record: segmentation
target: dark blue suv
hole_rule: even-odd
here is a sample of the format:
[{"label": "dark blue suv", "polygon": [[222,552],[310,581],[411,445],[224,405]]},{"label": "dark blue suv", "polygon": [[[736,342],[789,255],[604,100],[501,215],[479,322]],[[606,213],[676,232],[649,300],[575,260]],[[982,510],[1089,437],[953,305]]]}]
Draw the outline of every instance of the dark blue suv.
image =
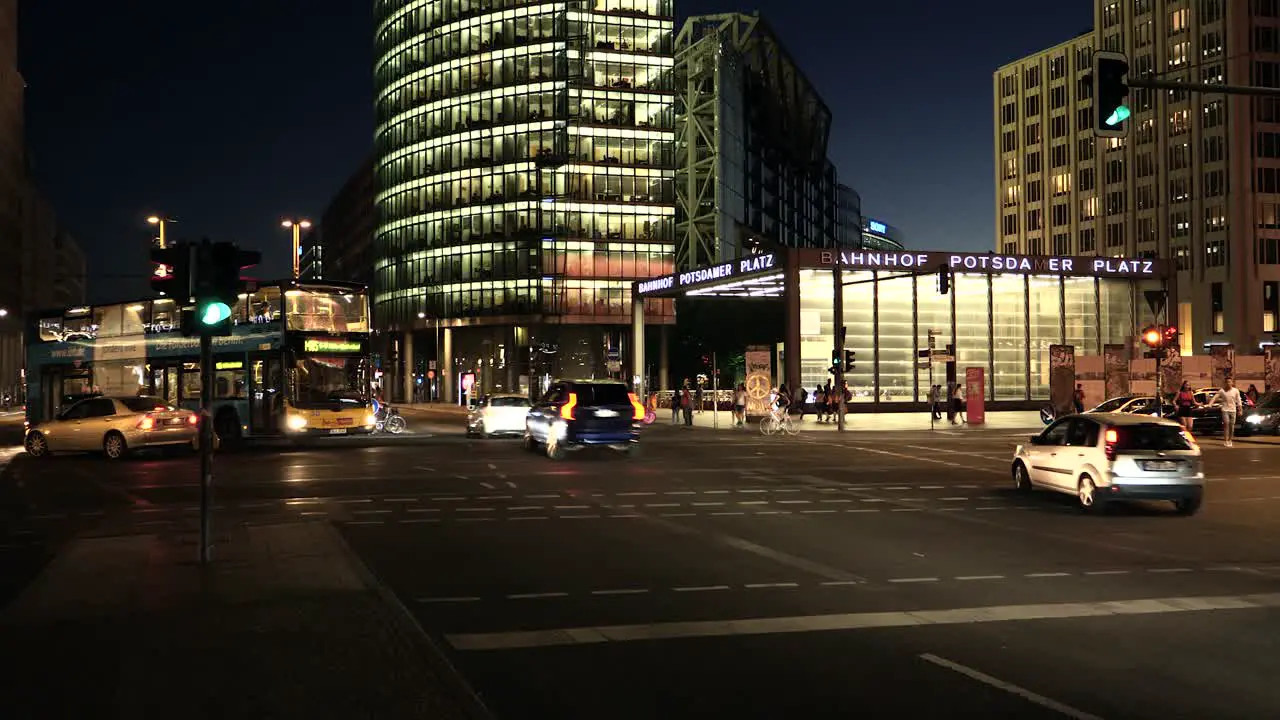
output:
[{"label": "dark blue suv", "polygon": [[594,445],[611,447],[634,455],[638,452],[639,423],[644,419],[645,410],[635,394],[623,382],[596,380],[562,380],[554,383],[542,398],[534,403],[527,416],[524,443],[526,449],[536,451],[540,445],[545,447],[547,456],[553,459],[562,459],[568,451]]}]

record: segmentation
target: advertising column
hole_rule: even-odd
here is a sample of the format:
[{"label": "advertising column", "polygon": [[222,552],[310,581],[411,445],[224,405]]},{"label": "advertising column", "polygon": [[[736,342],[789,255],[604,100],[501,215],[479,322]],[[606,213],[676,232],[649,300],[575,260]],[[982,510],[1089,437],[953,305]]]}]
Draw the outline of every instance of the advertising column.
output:
[{"label": "advertising column", "polygon": [[1215,387],[1223,387],[1225,378],[1234,377],[1235,354],[1234,345],[1216,345],[1211,348],[1213,382]]},{"label": "advertising column", "polygon": [[1074,345],[1050,345],[1050,403],[1057,418],[1074,412],[1075,368]]},{"label": "advertising column", "polygon": [[1104,347],[1104,363],[1105,385],[1104,400],[1129,395],[1131,391],[1130,352],[1128,346],[1120,344],[1109,344]]},{"label": "advertising column", "polygon": [[1268,346],[1265,352],[1265,364],[1264,368],[1265,380],[1265,388],[1267,392],[1280,391],[1280,346]]},{"label": "advertising column", "polygon": [[966,402],[966,417],[968,425],[979,425],[985,423],[985,393],[984,367],[966,367],[966,390],[965,394]]},{"label": "advertising column", "polygon": [[758,417],[767,413],[767,400],[773,385],[773,374],[772,349],[768,346],[749,346],[745,353],[745,383],[747,390],[747,404],[746,411],[748,415]]}]

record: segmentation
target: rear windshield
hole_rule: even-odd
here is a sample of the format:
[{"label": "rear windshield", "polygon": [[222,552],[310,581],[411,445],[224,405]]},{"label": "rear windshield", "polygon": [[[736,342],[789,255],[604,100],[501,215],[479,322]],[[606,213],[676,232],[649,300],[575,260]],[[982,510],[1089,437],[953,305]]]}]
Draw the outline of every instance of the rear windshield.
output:
[{"label": "rear windshield", "polygon": [[1114,428],[1119,433],[1115,447],[1119,450],[1154,451],[1165,451],[1190,450],[1191,446],[1182,428],[1154,424],[1146,425],[1139,425]]},{"label": "rear windshield", "polygon": [[149,396],[137,396],[133,397],[120,398],[120,401],[133,412],[148,412],[159,409],[168,409],[167,403],[160,398]]},{"label": "rear windshield", "polygon": [[1120,397],[1107,400],[1094,408],[1093,412],[1112,412],[1116,410],[1132,399],[1131,397]]},{"label": "rear windshield", "polygon": [[629,405],[629,401],[627,385],[619,384],[584,384],[571,387],[571,392],[577,393],[578,405],[583,406]]},{"label": "rear windshield", "polygon": [[529,407],[530,403],[527,399],[515,397],[497,397],[490,400],[490,407]]}]

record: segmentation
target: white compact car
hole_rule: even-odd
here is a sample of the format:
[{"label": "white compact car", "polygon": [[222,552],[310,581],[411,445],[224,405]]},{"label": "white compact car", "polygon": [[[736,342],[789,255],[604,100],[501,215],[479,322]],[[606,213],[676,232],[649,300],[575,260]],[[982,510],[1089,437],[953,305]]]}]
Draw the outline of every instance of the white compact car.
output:
[{"label": "white compact car", "polygon": [[490,437],[494,435],[523,434],[525,430],[526,418],[531,406],[529,399],[523,395],[511,394],[495,394],[485,399],[469,413],[467,423],[467,435],[472,436]]},{"label": "white compact car", "polygon": [[1041,488],[1076,496],[1083,510],[1096,510],[1112,499],[1171,500],[1180,514],[1189,515],[1198,512],[1203,500],[1204,478],[1201,450],[1193,438],[1178,422],[1148,416],[1118,413],[1089,413],[1061,418],[1015,450],[1012,471],[1016,487],[1023,492]]}]

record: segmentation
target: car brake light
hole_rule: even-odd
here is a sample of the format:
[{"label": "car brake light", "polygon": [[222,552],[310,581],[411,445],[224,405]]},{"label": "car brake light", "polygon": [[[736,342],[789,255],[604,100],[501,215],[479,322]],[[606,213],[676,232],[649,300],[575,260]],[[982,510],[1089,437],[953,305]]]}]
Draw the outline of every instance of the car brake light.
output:
[{"label": "car brake light", "polygon": [[1118,440],[1118,432],[1114,429],[1107,429],[1105,436],[1105,440],[1107,444],[1115,444]]},{"label": "car brake light", "polygon": [[146,415],[137,423],[137,428],[143,430],[152,430],[155,424],[155,420],[151,415]]},{"label": "car brake light", "polygon": [[570,393],[567,401],[560,409],[560,415],[563,419],[570,420],[574,420],[574,410],[577,404],[577,393]]},{"label": "car brake light", "polygon": [[1116,450],[1115,445],[1118,440],[1118,432],[1114,429],[1108,429],[1105,434],[1105,446],[1104,450],[1105,456],[1109,461],[1116,459]]},{"label": "car brake light", "polygon": [[628,396],[633,409],[633,419],[641,421],[644,420],[646,412],[644,406],[639,401],[635,393],[629,393]]},{"label": "car brake light", "polygon": [[162,412],[168,409],[164,406],[156,406],[152,409],[157,412]]},{"label": "car brake light", "polygon": [[188,424],[197,425],[199,421],[198,415],[194,414],[189,415],[187,419]]}]

